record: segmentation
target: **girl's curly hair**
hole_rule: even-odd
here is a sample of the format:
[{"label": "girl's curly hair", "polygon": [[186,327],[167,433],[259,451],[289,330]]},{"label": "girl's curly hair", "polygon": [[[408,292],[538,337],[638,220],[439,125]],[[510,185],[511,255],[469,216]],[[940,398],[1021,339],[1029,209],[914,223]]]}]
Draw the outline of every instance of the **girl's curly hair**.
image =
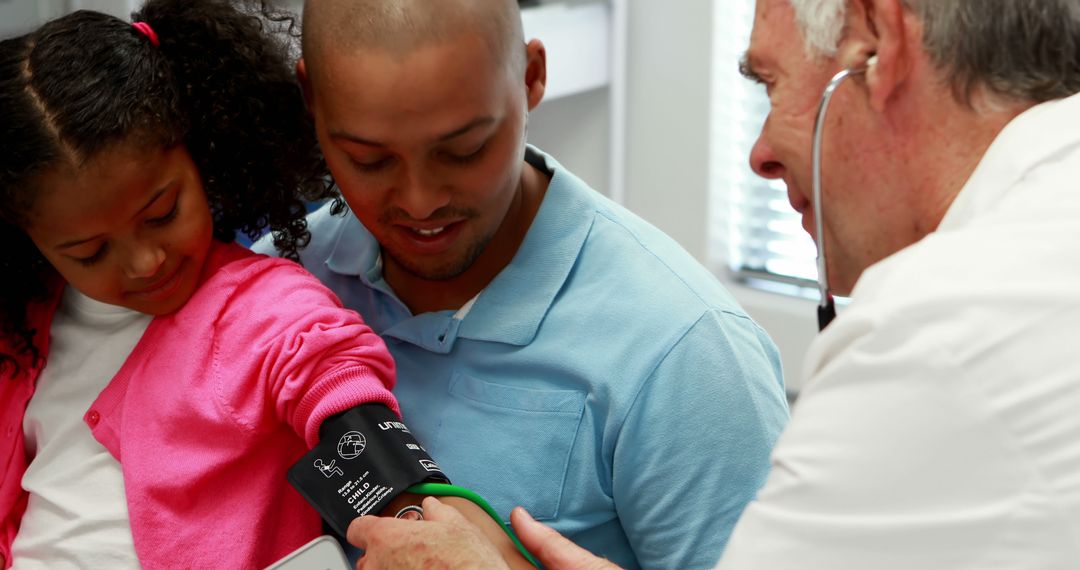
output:
[{"label": "girl's curly hair", "polygon": [[40,356],[27,321],[29,304],[43,300],[49,285],[58,277],[24,232],[38,192],[40,175],[64,164],[78,166],[114,144],[168,147],[183,143],[198,166],[213,215],[215,239],[230,243],[239,232],[253,239],[269,228],[278,251],[293,259],[310,238],[304,218],[305,202],[332,197],[329,172],[321,154],[292,64],[297,52],[298,29],[292,15],[260,2],[217,0],[148,0],[132,21],[146,22],[157,35],[159,46],[128,22],[105,14],[82,10],[49,22],[30,34],[0,42],[0,240],[8,244],[0,253],[0,333],[7,341],[0,344],[0,365],[17,363],[26,356],[35,362]]}]

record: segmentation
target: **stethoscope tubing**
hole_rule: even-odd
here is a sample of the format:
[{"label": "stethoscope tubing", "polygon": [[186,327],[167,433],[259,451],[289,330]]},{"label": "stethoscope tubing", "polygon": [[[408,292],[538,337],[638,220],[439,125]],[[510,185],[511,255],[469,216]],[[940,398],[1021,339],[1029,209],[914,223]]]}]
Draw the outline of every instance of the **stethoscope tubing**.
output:
[{"label": "stethoscope tubing", "polygon": [[836,74],[825,87],[815,119],[812,143],[812,196],[814,216],[814,228],[817,253],[818,286],[820,298],[817,310],[819,331],[823,331],[836,316],[835,302],[830,290],[826,259],[822,197],[822,184],[821,179],[823,138],[827,113],[833,96],[844,80],[854,75],[865,73],[868,67],[864,67],[846,69]]}]

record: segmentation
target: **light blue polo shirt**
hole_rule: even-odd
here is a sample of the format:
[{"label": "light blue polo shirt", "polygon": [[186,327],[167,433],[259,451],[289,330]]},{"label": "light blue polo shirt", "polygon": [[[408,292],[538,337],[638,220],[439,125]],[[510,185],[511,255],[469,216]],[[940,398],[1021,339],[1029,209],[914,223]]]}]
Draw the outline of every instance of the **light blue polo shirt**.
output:
[{"label": "light blue polo shirt", "polygon": [[[707,568],[718,560],[736,519],[767,477],[770,450],[789,417],[776,346],[707,271],[669,237],[591,189],[548,156],[530,147],[526,160],[552,179],[530,231],[512,261],[480,294],[469,309],[412,315],[383,280],[379,246],[353,215],[331,216],[326,206],[308,218],[313,239],[302,255],[304,264],[382,335],[398,363],[397,394],[406,423],[455,483],[480,492],[505,519],[517,504],[582,546],[627,568]],[[264,239],[254,248],[267,253],[271,247]]]}]

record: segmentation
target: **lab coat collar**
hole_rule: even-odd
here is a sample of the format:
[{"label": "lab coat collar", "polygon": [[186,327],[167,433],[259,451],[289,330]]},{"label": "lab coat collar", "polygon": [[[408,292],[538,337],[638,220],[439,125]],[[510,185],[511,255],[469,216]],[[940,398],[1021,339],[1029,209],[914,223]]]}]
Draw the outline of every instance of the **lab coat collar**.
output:
[{"label": "lab coat collar", "polygon": [[1039,104],[1018,115],[1002,130],[990,146],[977,167],[948,210],[937,230],[942,231],[962,227],[982,212],[993,207],[1033,168],[1080,144],[1080,95],[1074,95],[1067,98]]}]

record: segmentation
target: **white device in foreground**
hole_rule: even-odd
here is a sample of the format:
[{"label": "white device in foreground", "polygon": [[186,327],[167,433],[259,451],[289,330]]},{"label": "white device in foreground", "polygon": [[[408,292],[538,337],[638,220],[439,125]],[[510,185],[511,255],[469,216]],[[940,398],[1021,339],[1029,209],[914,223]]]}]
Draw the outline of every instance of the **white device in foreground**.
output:
[{"label": "white device in foreground", "polygon": [[334,537],[323,535],[311,541],[265,569],[266,570],[350,570],[350,565],[340,545]]}]

